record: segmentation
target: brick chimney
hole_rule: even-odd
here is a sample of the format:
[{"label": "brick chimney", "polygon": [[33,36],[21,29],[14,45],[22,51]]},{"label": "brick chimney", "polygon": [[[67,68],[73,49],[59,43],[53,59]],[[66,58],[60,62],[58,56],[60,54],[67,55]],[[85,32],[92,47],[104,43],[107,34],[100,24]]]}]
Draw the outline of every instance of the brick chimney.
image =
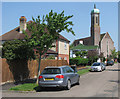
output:
[{"label": "brick chimney", "polygon": [[21,34],[23,30],[26,30],[27,26],[26,27],[26,22],[27,18],[26,20],[25,16],[21,16],[20,21],[20,32]]}]

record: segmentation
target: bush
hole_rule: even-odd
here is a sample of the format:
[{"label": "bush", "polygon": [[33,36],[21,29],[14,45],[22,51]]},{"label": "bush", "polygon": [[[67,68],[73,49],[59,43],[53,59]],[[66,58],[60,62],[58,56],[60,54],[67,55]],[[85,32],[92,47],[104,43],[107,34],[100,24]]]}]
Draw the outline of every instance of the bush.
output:
[{"label": "bush", "polygon": [[76,64],[78,60],[75,58],[71,58],[69,59],[70,65],[76,65]]},{"label": "bush", "polygon": [[81,65],[85,65],[84,66],[88,64],[88,59],[82,58],[77,58],[78,62],[76,64],[77,66]]},{"label": "bush", "polygon": [[77,57],[75,58],[71,58],[70,61],[70,65],[75,65],[79,66],[80,65],[84,65],[84,66],[88,64],[88,59]]}]

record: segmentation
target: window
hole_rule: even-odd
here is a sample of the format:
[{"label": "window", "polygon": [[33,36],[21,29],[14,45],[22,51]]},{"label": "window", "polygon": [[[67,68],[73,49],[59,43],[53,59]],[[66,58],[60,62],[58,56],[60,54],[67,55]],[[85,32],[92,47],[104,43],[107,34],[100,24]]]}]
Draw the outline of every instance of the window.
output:
[{"label": "window", "polygon": [[59,57],[59,60],[61,60],[61,57]]},{"label": "window", "polygon": [[60,68],[45,68],[42,73],[43,74],[61,74]]},{"label": "window", "polygon": [[65,57],[64,60],[67,60],[67,57]]},{"label": "window", "polygon": [[74,70],[69,67],[65,67],[66,71],[66,73],[74,73]]},{"label": "window", "polygon": [[67,50],[67,44],[68,43],[64,42],[64,49]]},{"label": "window", "polygon": [[98,17],[96,17],[96,23],[98,23]]}]

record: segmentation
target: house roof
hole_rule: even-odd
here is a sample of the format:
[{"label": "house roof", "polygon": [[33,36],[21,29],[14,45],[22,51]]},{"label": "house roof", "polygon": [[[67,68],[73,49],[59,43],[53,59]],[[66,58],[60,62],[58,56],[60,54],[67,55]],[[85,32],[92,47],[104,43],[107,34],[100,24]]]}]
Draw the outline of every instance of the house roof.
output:
[{"label": "house roof", "polygon": [[[0,40],[4,41],[18,39],[24,39],[25,37],[26,36],[22,33],[19,33],[20,29],[20,26],[19,26],[14,29],[6,33],[1,36],[0,35]],[[70,42],[68,39],[59,34],[59,38],[68,42]],[[27,29],[26,28],[26,32],[30,38],[31,35],[31,32]]]},{"label": "house roof", "polygon": [[[91,41],[91,37],[85,37],[87,38],[83,38],[75,40],[73,43],[81,40],[89,40],[89,43]],[[102,33],[104,34],[100,34],[100,42],[102,40],[106,33]]]},{"label": "house roof", "polygon": [[78,49],[85,50],[90,50],[97,49],[99,47],[97,46],[87,46],[80,44],[76,46],[74,46],[70,49],[72,50],[76,50]]},{"label": "house roof", "polygon": [[57,52],[49,49],[47,52],[47,54],[59,54]]},{"label": "house roof", "polygon": [[82,40],[86,40],[92,38],[90,37],[85,37],[87,38],[83,38],[75,40],[74,42]]},{"label": "house roof", "polygon": [[104,33],[100,35],[100,39],[101,41],[106,33]]}]

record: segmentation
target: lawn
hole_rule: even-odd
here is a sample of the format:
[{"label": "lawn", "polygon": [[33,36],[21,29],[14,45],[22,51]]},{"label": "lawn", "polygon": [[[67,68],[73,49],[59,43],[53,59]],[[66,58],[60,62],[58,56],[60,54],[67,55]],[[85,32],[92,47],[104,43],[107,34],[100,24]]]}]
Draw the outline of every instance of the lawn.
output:
[{"label": "lawn", "polygon": [[10,90],[21,91],[31,91],[36,90],[34,88],[38,87],[38,84],[34,83],[28,83],[26,84],[18,85],[14,87],[10,88]]},{"label": "lawn", "polygon": [[91,70],[89,69],[84,69],[77,72],[79,73],[77,74],[82,75],[87,73]]}]

